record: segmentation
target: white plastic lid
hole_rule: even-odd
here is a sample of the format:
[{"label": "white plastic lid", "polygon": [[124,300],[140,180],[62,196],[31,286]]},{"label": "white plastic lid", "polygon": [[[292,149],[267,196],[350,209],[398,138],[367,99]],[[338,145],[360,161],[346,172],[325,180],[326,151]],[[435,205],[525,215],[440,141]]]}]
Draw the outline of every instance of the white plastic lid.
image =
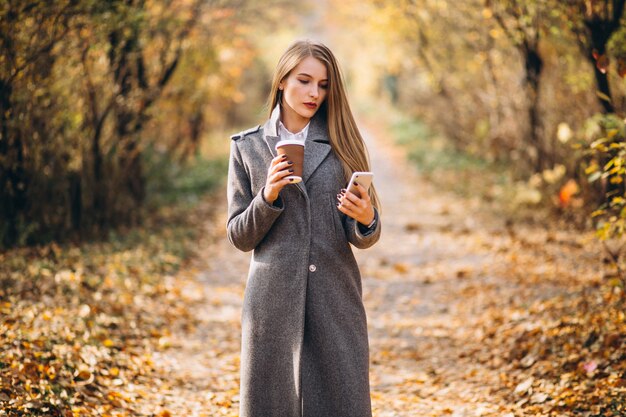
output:
[{"label": "white plastic lid", "polygon": [[282,140],[278,142],[275,146],[276,150],[277,149],[280,147],[287,145],[299,145],[304,147],[305,145],[305,143],[301,141],[292,139],[285,139],[287,140]]}]

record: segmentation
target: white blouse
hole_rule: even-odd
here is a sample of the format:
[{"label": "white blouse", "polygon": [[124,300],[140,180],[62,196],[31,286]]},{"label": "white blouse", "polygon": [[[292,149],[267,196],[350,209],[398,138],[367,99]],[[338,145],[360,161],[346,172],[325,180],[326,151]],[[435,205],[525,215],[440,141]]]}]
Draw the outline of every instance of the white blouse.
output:
[{"label": "white blouse", "polygon": [[[278,133],[281,140],[296,140],[301,142],[305,142],[306,138],[307,138],[310,121],[300,132],[294,133],[290,132],[279,119],[279,126]],[[276,106],[279,107],[279,105]],[[280,107],[279,110],[280,112]]]}]

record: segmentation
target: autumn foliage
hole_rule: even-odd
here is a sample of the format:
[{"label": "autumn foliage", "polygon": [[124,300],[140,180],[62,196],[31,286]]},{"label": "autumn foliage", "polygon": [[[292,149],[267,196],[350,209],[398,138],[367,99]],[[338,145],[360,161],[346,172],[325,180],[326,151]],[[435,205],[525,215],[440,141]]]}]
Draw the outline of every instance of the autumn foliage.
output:
[{"label": "autumn foliage", "polygon": [[231,4],[188,0],[162,2],[127,0],[97,1],[81,0],[27,2],[11,0],[0,3],[0,219],[0,245],[6,247],[71,238],[102,236],[112,228],[140,223],[148,194],[148,176],[155,160],[167,158],[174,161],[194,155],[209,131],[237,121],[237,113],[229,111],[243,99],[239,89],[244,67],[249,67],[254,56],[254,45],[245,38],[247,21],[253,16],[244,1]]},{"label": "autumn foliage", "polygon": [[[182,288],[206,285],[184,268],[199,244],[209,209],[195,206],[223,180],[228,133],[258,123],[272,68],[264,60],[285,37],[306,37],[320,29],[343,64],[355,109],[373,126],[398,139],[410,159],[430,182],[457,192],[453,206],[463,209],[455,218],[442,209],[446,224],[410,222],[396,228],[412,257],[426,255],[418,267],[409,261],[390,261],[400,250],[368,264],[375,331],[371,358],[375,372],[372,399],[381,412],[414,412],[405,404],[426,403],[455,390],[446,381],[469,380],[491,390],[488,396],[506,417],[575,415],[601,417],[626,415],[626,344],[624,234],[626,227],[626,21],[624,0],[367,0],[289,1],[120,0],[0,1],[0,385],[0,416],[170,416],[167,408],[140,409],[167,390],[168,377],[156,378],[159,356],[167,354],[174,330],[186,335],[199,322],[194,309],[207,300]],[[211,327],[220,331],[212,340],[211,355],[223,364],[212,371],[220,390],[195,393],[225,415],[235,415],[237,403],[237,341],[232,318]],[[492,260],[482,272],[452,266],[444,257],[434,275],[429,250],[456,242]],[[394,384],[403,364],[413,366],[424,357],[434,358],[430,369]],[[473,230],[470,208],[502,223],[496,231]],[[462,318],[474,318],[453,328],[438,323],[451,309]],[[446,350],[441,332],[467,341],[460,350]],[[432,341],[420,334],[411,347],[399,336],[419,330],[433,331]],[[419,322],[419,311],[427,307],[437,310],[429,327]],[[207,261],[226,267],[235,262],[229,255]],[[442,297],[433,301],[414,298],[422,292]],[[421,214],[423,194],[410,201]],[[440,415],[453,415],[452,408],[440,403]],[[600,242],[582,238],[592,229]],[[392,305],[382,294],[395,289]],[[473,367],[460,377],[459,364]],[[386,314],[391,324],[379,327]]]},{"label": "autumn foliage", "polygon": [[147,226],[107,243],[97,243],[76,247],[66,247],[53,244],[38,248],[25,248],[0,255],[0,398],[0,408],[5,416],[129,416],[144,415],[136,407],[136,402],[153,391],[154,352],[170,347],[172,330],[181,326],[193,326],[195,320],[189,309],[199,300],[181,290],[193,277],[179,273],[200,237],[193,225],[201,217],[209,214],[206,208],[191,213],[178,210],[163,210],[147,222]]}]

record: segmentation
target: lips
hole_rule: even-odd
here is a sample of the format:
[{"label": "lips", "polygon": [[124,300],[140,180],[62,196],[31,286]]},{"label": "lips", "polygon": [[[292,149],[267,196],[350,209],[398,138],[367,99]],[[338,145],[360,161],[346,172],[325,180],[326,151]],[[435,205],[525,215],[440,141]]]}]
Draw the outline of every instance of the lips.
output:
[{"label": "lips", "polygon": [[304,103],[304,105],[310,109],[315,109],[317,108],[317,104],[312,102],[308,102],[310,103]]}]

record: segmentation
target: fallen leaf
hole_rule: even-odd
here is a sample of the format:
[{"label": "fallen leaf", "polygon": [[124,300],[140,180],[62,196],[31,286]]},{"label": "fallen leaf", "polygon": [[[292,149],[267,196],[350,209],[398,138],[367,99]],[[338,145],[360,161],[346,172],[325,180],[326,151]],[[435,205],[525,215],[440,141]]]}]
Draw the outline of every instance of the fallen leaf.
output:
[{"label": "fallen leaf", "polygon": [[534,404],[540,404],[545,402],[549,397],[547,394],[543,393],[537,393],[533,394],[530,400],[531,403]]},{"label": "fallen leaf", "polygon": [[532,386],[534,381],[534,377],[530,377],[517,385],[514,391],[517,394],[524,394],[528,392]]},{"label": "fallen leaf", "polygon": [[586,363],[583,365],[583,369],[589,374],[592,373],[597,369],[598,365],[596,361],[591,361]]}]

